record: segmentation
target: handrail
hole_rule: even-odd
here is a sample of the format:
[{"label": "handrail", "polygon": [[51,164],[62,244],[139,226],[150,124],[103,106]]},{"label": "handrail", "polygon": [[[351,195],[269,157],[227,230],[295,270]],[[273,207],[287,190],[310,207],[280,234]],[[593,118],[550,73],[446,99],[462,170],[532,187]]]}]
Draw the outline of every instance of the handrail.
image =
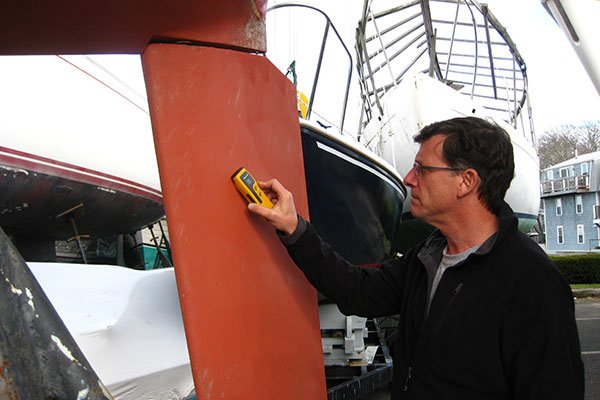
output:
[{"label": "handrail", "polygon": [[590,184],[589,175],[583,174],[578,175],[556,178],[558,179],[547,180],[540,182],[540,191],[541,195],[545,195],[550,194],[578,190],[589,190]]},{"label": "handrail", "polygon": [[353,68],[352,65],[352,58],[351,54],[340,35],[328,16],[321,10],[315,7],[303,4],[291,3],[281,3],[268,7],[267,13],[278,9],[291,7],[304,8],[315,11],[323,16],[327,22],[321,45],[320,54],[317,63],[317,67],[313,81],[313,84],[309,98],[309,104],[306,119],[310,119],[320,75],[323,58],[330,28],[333,30],[349,59],[349,64],[347,80],[344,96],[342,111],[340,119],[339,131],[342,135],[344,126],[348,101]]},{"label": "handrail", "polygon": [[[515,127],[525,111],[529,119],[529,126],[524,129],[532,133],[527,139],[535,143],[527,89],[528,82],[525,64],[514,43],[505,29],[486,6],[474,0],[418,0],[384,11],[366,8],[373,7],[374,1],[365,1],[365,10],[358,29],[357,46],[358,63],[364,109],[359,130],[359,135],[373,117],[372,111],[375,106],[383,117],[382,99],[390,88],[402,81],[405,75],[411,71],[424,72],[449,85],[460,83],[464,85],[455,89],[470,97],[481,99],[483,107],[491,111],[493,116],[500,117]],[[382,71],[388,62],[393,64],[394,75],[391,80]],[[374,40],[376,32],[380,33],[385,44],[378,48]],[[373,28],[372,20],[384,17],[388,19]],[[426,52],[429,57],[427,66],[423,57]],[[420,13],[413,8],[420,5]],[[422,21],[415,19],[420,14]]]},{"label": "handrail", "polygon": [[[448,57],[446,63],[447,65],[451,65],[451,57],[453,53],[452,51],[454,43],[456,27],[457,27],[459,11],[460,9],[460,4],[458,1],[456,4],[456,9],[454,21],[453,25],[453,29],[450,40],[449,50],[447,53]],[[446,72],[444,77],[444,81],[447,81],[447,78],[449,70],[447,67]],[[440,38],[436,37],[436,40]]]}]

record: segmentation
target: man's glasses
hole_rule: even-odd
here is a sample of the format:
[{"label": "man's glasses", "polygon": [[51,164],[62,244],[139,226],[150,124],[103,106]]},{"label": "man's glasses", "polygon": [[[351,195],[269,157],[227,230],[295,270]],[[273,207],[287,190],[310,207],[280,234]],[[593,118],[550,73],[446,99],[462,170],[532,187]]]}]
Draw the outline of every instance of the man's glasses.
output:
[{"label": "man's glasses", "polygon": [[424,170],[429,171],[443,170],[452,171],[460,171],[465,169],[463,168],[452,167],[442,166],[434,166],[422,165],[419,163],[415,161],[413,164],[413,168],[417,176],[420,176]]}]

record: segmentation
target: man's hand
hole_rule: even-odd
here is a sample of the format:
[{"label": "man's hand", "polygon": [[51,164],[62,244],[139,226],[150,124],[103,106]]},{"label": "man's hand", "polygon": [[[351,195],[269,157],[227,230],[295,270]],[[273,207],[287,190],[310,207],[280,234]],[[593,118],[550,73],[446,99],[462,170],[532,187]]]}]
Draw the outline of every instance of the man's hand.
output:
[{"label": "man's hand", "polygon": [[259,181],[257,183],[275,206],[271,209],[252,203],[248,204],[248,209],[252,212],[263,217],[277,229],[289,235],[293,233],[297,227],[298,219],[293,199],[292,193],[287,190],[280,182],[274,179],[265,182]]}]

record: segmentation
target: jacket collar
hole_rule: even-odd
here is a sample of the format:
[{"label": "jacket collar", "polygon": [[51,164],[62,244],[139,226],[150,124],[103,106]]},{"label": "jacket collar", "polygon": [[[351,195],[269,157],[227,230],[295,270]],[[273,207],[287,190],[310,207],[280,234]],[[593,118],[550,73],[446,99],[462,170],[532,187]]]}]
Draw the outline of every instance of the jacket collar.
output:
[{"label": "jacket collar", "polygon": [[[431,280],[435,273],[441,260],[443,250],[447,244],[447,239],[437,228],[425,241],[418,253],[417,257],[424,265]],[[483,243],[473,254],[483,255],[488,253],[505,237],[507,233],[516,229],[518,225],[518,220],[510,206],[504,200],[497,215],[499,224],[498,231]]]}]

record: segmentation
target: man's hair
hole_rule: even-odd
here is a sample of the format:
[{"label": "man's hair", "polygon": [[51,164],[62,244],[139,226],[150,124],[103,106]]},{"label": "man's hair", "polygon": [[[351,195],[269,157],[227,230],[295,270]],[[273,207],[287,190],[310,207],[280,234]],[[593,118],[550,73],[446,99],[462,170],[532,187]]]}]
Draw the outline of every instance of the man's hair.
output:
[{"label": "man's hair", "polygon": [[478,191],[478,196],[486,208],[496,215],[502,204],[506,192],[514,176],[514,162],[513,147],[508,133],[498,125],[476,117],[465,117],[436,122],[425,127],[414,138],[415,142],[422,143],[433,136],[440,134],[446,136],[443,145],[442,155],[450,167],[463,169],[474,168],[479,174],[481,181]]}]

